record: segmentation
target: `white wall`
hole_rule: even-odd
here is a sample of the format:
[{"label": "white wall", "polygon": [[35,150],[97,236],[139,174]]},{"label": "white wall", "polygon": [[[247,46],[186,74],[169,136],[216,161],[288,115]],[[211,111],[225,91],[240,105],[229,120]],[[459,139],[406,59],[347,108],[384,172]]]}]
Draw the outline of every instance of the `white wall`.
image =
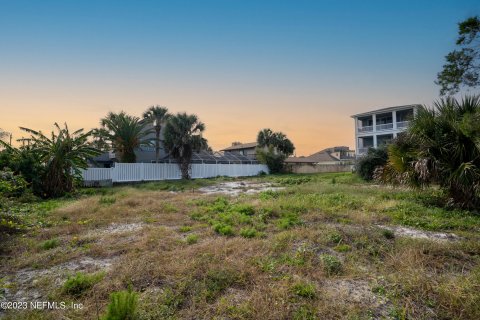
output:
[{"label": "white wall", "polygon": [[[89,168],[82,171],[82,177],[85,182],[94,181],[110,180],[115,183],[116,182],[152,181],[181,179],[181,173],[177,164],[159,163],[116,163],[114,168]],[[226,176],[233,177],[258,175],[262,171],[268,173],[268,166],[261,164],[192,164],[190,173],[192,178],[207,178],[219,176]]]}]

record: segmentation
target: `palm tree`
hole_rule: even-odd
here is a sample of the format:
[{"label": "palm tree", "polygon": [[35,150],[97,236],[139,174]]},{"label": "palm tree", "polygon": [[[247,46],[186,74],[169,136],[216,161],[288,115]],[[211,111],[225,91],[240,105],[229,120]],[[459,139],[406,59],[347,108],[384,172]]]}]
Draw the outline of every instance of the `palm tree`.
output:
[{"label": "palm tree", "polygon": [[106,140],[110,141],[114,151],[118,154],[121,162],[132,163],[136,162],[135,149],[143,145],[150,145],[152,140],[147,137],[152,131],[146,129],[146,123],[144,123],[137,117],[131,116],[122,111],[119,113],[114,113],[110,112],[105,118],[101,119],[100,123],[102,127],[98,132],[103,135]]},{"label": "palm tree", "polygon": [[149,123],[153,125],[155,132],[155,157],[157,164],[159,159],[160,145],[160,135],[162,126],[165,122],[170,116],[166,107],[158,106],[152,106],[147,109],[143,114],[143,122]]},{"label": "palm tree", "polygon": [[415,187],[421,187],[432,182],[438,183],[448,196],[451,204],[466,208],[480,208],[480,125],[480,96],[466,96],[460,101],[451,97],[434,102],[433,108],[424,108],[419,110],[415,118],[411,123],[407,132],[389,147],[389,159],[380,180],[399,182]]},{"label": "palm tree", "polygon": [[277,153],[281,153],[288,157],[294,152],[295,148],[293,144],[287,137],[284,133],[280,132],[274,132],[270,129],[263,129],[258,133],[257,138],[257,143],[259,147],[273,148]]},{"label": "palm tree", "polygon": [[205,129],[205,125],[200,121],[196,115],[189,115],[185,113],[179,113],[174,116],[171,116],[165,127],[164,136],[165,142],[165,146],[173,158],[177,160],[182,175],[182,179],[190,179],[190,175],[189,175],[191,159],[194,151],[199,151],[207,148],[207,140],[202,137],[202,133]]},{"label": "palm tree", "polygon": [[286,135],[281,132],[274,132],[270,129],[262,129],[257,136],[257,143],[258,147],[256,151],[257,157],[260,162],[265,164],[268,166],[270,173],[276,173],[281,172],[284,168],[284,160],[294,152],[295,148],[292,142],[288,139]]},{"label": "palm tree", "polygon": [[22,127],[20,129],[30,134],[30,137],[21,139],[18,141],[28,141],[32,152],[37,156],[44,168],[44,173],[42,179],[43,196],[50,197],[56,197],[73,190],[75,178],[81,176],[81,169],[87,168],[87,159],[95,156],[100,153],[97,149],[93,148],[88,140],[92,132],[85,132],[81,129],[75,131],[71,134],[66,123],[62,129],[56,122],[55,125],[57,132],[52,131],[50,137],[46,136],[42,132]]}]

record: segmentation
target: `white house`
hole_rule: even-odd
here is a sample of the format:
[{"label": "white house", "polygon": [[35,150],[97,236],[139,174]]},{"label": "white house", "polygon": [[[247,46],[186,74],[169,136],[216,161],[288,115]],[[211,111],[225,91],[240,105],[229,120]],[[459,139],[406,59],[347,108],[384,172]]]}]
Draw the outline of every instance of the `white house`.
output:
[{"label": "white house", "polygon": [[355,138],[356,154],[357,156],[365,154],[369,148],[376,148],[381,145],[386,144],[407,128],[410,120],[414,117],[417,111],[421,106],[417,104],[410,105],[398,106],[379,109],[350,116],[354,119],[355,125]]}]

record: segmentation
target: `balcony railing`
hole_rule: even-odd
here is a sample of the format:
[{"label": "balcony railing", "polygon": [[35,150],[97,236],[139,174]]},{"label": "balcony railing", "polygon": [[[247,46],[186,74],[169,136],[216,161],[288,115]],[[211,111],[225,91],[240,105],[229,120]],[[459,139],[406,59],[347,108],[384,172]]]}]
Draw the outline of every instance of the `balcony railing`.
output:
[{"label": "balcony railing", "polygon": [[388,130],[393,129],[393,123],[386,123],[388,124],[384,124],[376,125],[376,129],[377,131]]},{"label": "balcony railing", "polygon": [[374,147],[372,146],[364,148],[358,148],[358,154],[363,155],[361,154],[366,154],[368,151],[368,149]]},{"label": "balcony railing", "polygon": [[397,127],[398,129],[405,128],[409,125],[410,121],[404,121],[402,122],[397,122]]},{"label": "balcony railing", "polygon": [[369,132],[373,131],[373,126],[366,126],[362,127],[358,127],[358,132]]}]

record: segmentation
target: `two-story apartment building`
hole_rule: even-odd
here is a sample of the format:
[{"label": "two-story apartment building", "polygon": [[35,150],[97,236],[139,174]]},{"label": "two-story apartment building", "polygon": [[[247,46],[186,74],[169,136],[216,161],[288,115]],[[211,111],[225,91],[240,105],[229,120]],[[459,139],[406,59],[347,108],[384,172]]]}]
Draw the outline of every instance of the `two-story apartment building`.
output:
[{"label": "two-story apartment building", "polygon": [[415,104],[409,105],[391,107],[379,109],[350,116],[354,119],[355,125],[355,137],[356,155],[359,156],[365,154],[369,148],[376,148],[381,145],[386,144],[407,128],[410,120],[414,117],[420,105]]}]

